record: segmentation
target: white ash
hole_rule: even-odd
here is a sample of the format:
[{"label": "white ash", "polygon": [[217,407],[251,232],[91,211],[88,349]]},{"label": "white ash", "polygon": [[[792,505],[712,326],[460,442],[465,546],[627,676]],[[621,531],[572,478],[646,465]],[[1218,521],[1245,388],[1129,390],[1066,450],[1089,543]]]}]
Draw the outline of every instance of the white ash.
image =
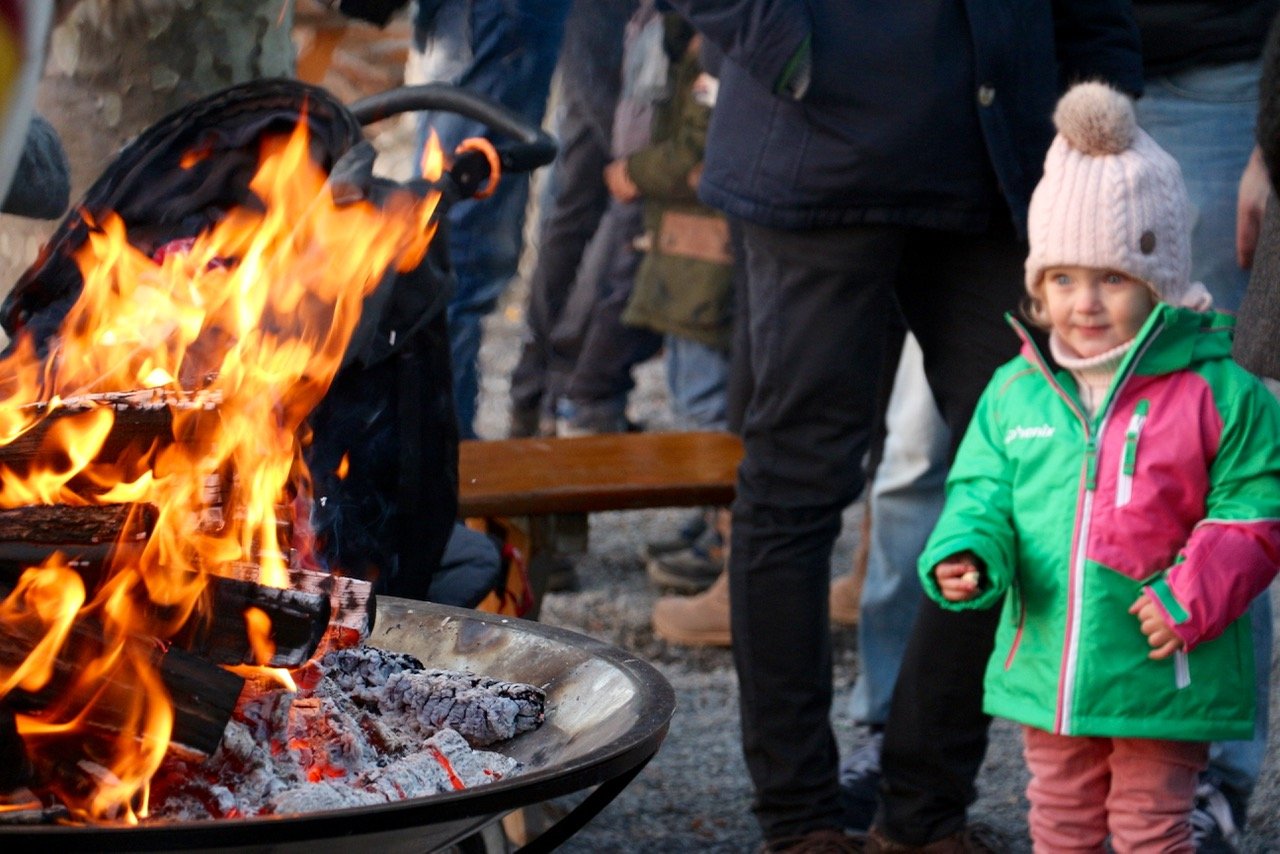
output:
[{"label": "white ash", "polygon": [[[544,693],[536,687],[423,668],[415,658],[365,646],[327,654],[318,665],[321,676],[312,687],[293,693],[277,689],[257,691],[242,699],[216,753],[201,763],[169,758],[152,782],[153,815],[160,820],[188,820],[268,814],[289,814],[372,804],[430,795],[491,782],[520,771],[517,760],[473,747],[533,729],[543,718]],[[427,693],[433,684],[446,693],[444,701],[434,702]],[[471,733],[447,727],[454,718]]]},{"label": "white ash", "polygon": [[334,674],[334,681],[359,702],[375,706],[384,716],[403,717],[417,734],[428,736],[444,728],[456,729],[472,746],[485,746],[537,728],[544,718],[545,692],[533,686],[455,671],[425,668],[412,656],[357,647],[329,653],[321,662],[326,672]]}]

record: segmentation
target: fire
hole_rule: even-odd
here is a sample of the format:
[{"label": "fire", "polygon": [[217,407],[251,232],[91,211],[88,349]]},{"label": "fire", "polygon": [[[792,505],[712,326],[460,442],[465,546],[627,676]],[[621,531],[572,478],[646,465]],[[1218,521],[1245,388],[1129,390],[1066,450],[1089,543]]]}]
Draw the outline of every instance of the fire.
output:
[{"label": "fire", "polygon": [[[327,391],[359,319],[362,302],[389,268],[410,269],[421,261],[433,233],[437,196],[338,206],[325,187],[326,174],[311,161],[304,122],[292,134],[266,138],[251,189],[263,202],[262,211],[236,207],[207,231],[146,252],[131,242],[123,219],[112,213],[90,222],[90,236],[76,256],[85,285],[48,354],[39,358],[31,341],[21,337],[0,365],[0,446],[38,438],[37,465],[0,467],[0,505],[145,503],[157,508],[153,533],[140,547],[117,551],[105,578],[87,586],[75,568],[57,562],[27,570],[0,610],[0,630],[22,638],[29,653],[23,661],[0,661],[0,697],[58,689],[57,700],[19,718],[19,730],[36,763],[83,750],[80,766],[91,783],[54,792],[81,820],[134,821],[145,814],[147,785],[168,748],[174,722],[172,706],[155,662],[167,639],[202,606],[207,574],[230,575],[230,566],[257,565],[260,584],[287,585],[287,545],[279,542],[280,507],[309,507],[309,482],[298,437],[305,418]],[[110,394],[144,393],[148,402],[169,415],[173,440],[114,455],[104,453],[117,418]],[[258,663],[269,660],[274,649],[268,615],[252,607],[244,614]],[[108,732],[85,722],[102,719],[94,704],[118,704]],[[196,149],[183,158],[187,168],[209,153]],[[74,651],[75,665],[60,673],[57,664]]]}]

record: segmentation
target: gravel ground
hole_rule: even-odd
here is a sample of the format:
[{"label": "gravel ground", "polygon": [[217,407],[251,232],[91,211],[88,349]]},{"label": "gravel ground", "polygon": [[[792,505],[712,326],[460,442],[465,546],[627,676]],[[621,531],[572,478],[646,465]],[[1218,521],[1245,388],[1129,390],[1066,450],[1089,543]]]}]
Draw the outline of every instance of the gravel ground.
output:
[{"label": "gravel ground", "polygon": [[[560,849],[567,852],[733,852],[754,850],[761,838],[750,810],[751,789],[739,748],[737,689],[729,650],[678,647],[654,637],[648,619],[658,593],[647,581],[638,552],[645,541],[670,535],[685,510],[598,513],[590,518],[589,551],[578,560],[579,591],[547,595],[541,619],[601,639],[638,654],[655,665],[673,685],[678,703],[668,736],[655,758],[621,795]],[[992,728],[990,749],[979,779],[980,797],[970,815],[1001,828],[1014,843],[1013,852],[1031,851],[1026,832],[1025,775],[1015,726],[998,720]],[[504,308],[491,316],[482,353],[483,377],[479,432],[488,439],[506,436],[508,379],[519,346],[521,290],[514,287]],[[1250,825],[1242,847],[1245,852],[1280,851],[1280,761],[1273,736],[1264,775],[1253,801]],[[843,753],[855,746],[859,735],[846,711],[856,669],[856,634],[851,631],[835,631],[833,725]],[[629,414],[655,430],[669,426],[660,359],[640,367]],[[859,507],[851,508],[833,556],[833,575],[851,565]],[[1272,733],[1280,732],[1280,704],[1273,704]]]}]

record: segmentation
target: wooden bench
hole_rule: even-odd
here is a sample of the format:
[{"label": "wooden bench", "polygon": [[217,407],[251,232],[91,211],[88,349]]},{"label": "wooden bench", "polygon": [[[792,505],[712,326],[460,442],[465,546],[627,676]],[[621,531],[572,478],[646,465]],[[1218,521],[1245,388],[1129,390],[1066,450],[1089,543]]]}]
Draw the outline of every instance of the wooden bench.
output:
[{"label": "wooden bench", "polygon": [[459,515],[473,527],[495,533],[525,557],[535,604],[530,616],[535,618],[552,569],[563,554],[586,551],[587,514],[594,512],[667,507],[728,505],[734,496],[737,466],[742,456],[742,444],[736,436],[721,432],[646,433],[642,432],[570,438],[534,438],[461,442],[459,458]]}]

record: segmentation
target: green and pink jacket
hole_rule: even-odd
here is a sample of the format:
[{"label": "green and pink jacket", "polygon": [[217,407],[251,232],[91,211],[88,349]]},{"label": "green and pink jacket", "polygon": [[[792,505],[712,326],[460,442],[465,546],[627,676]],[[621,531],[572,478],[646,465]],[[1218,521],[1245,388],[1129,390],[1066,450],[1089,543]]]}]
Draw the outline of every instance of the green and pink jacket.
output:
[{"label": "green and pink jacket", "polygon": [[[1254,672],[1248,604],[1270,584],[1280,562],[1280,406],[1260,382],[1230,359],[1233,318],[1161,304],[1144,324],[1095,415],[1087,416],[1068,373],[1050,366],[1020,325],[1010,320],[1025,342],[1020,355],[997,370],[978,405],[948,478],[946,506],[918,564],[926,591],[947,609],[1003,607],[995,650],[986,672],[984,710],[1056,734],[1206,740],[1251,738],[1253,732]],[[985,564],[979,597],[961,604],[943,601],[931,570],[941,560],[969,549]],[[1129,607],[1141,594],[1153,600],[1185,644],[1185,650],[1157,662]]]}]

